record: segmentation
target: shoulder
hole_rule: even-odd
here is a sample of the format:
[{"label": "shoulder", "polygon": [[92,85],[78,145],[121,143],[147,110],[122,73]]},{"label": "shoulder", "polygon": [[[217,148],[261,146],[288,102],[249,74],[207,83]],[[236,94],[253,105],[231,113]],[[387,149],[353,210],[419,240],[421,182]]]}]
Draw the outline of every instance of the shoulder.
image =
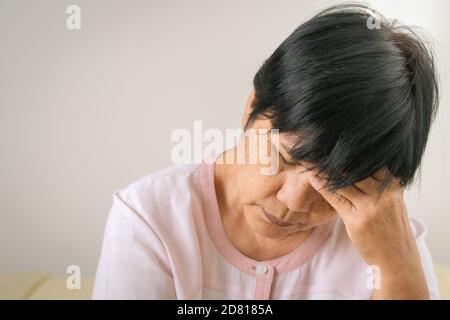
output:
[{"label": "shoulder", "polygon": [[151,225],[158,225],[161,223],[170,224],[183,218],[192,202],[192,199],[200,197],[199,178],[200,168],[200,164],[190,164],[186,165],[175,165],[152,173],[140,178],[113,192],[113,201],[118,200],[133,210],[146,222]]},{"label": "shoulder", "polygon": [[428,230],[424,222],[418,218],[409,216],[409,221],[411,228],[411,229],[416,240],[424,240],[424,239],[427,234]]},{"label": "shoulder", "polygon": [[198,173],[200,165],[198,164],[189,164],[185,165],[175,165],[154,172],[142,177],[115,191],[124,196],[130,197],[138,194],[145,197],[148,191],[157,187],[163,190],[167,187],[173,187],[173,185],[183,185],[192,181]]}]

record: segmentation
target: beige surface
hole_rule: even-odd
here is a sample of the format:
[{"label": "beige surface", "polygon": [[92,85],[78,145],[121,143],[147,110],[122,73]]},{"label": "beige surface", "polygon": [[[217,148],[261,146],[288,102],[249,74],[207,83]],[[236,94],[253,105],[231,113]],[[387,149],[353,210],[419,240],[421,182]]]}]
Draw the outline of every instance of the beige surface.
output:
[{"label": "beige surface", "polygon": [[66,286],[66,277],[50,277],[33,291],[29,296],[28,299],[52,300],[59,299],[66,300],[70,300],[91,299],[91,295],[93,286],[94,279],[91,277],[84,277],[81,281],[81,288],[69,290]]},{"label": "beige surface", "polygon": [[66,277],[50,277],[41,273],[18,273],[16,274],[0,275],[0,299],[10,299],[14,300],[31,299],[51,300],[54,299],[73,300],[82,299],[91,299],[91,295],[93,286],[94,278],[92,277],[84,277],[81,282],[81,289],[68,290],[66,286]]},{"label": "beige surface", "polygon": [[[83,277],[80,290],[70,290],[66,288],[66,277],[50,277],[44,274],[38,273],[23,273],[19,274],[0,275],[0,299],[41,299],[45,300],[60,299],[66,300],[85,299],[91,299],[91,295],[94,282],[94,277]],[[442,299],[450,300],[450,266],[437,264],[435,269],[440,288]]]},{"label": "beige surface", "polygon": [[450,267],[446,265],[442,265],[438,264],[435,266],[436,274],[436,275],[438,279],[440,291],[442,299],[450,300]]},{"label": "beige surface", "polygon": [[6,275],[0,275],[0,299],[26,299],[42,284],[48,279],[47,275],[40,273],[16,273],[18,274]]}]

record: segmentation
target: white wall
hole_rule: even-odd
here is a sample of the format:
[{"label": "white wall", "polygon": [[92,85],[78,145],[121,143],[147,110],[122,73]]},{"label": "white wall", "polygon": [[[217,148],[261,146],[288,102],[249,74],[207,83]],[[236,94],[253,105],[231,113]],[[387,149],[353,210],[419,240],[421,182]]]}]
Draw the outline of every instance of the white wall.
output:
[{"label": "white wall", "polygon": [[[113,191],[150,172],[170,165],[171,134],[177,127],[192,129],[194,120],[203,120],[206,128],[237,128],[251,85],[252,77],[264,59],[303,21],[331,1],[213,1],[203,0],[181,1],[125,1],[97,0],[12,1],[0,0],[0,145],[1,149],[0,184],[0,272],[39,270],[62,275],[67,265],[77,263],[85,274],[94,274],[97,263],[105,220],[111,205]],[[449,105],[450,34],[445,14],[450,12],[450,1],[373,1],[380,9],[407,22],[425,27],[435,38],[442,76],[442,100],[439,118],[424,160],[421,195],[414,186],[407,199],[411,214],[421,217],[429,226],[429,245],[436,260],[450,264],[449,244],[450,206],[448,157],[450,136]],[[81,30],[71,31],[66,28],[66,9],[69,4],[79,4],[82,12]]]}]

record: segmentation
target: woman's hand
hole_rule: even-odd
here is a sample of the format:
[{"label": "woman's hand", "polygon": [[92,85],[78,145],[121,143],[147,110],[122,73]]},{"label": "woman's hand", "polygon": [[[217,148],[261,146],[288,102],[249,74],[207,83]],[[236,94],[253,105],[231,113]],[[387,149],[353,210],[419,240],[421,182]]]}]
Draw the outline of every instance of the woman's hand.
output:
[{"label": "woman's hand", "polygon": [[350,239],[361,256],[368,265],[375,266],[381,271],[381,286],[373,291],[372,299],[429,299],[429,295],[426,280],[422,269],[420,257],[409,222],[406,205],[403,198],[404,189],[396,178],[380,195],[378,187],[387,173],[387,169],[381,169],[373,175],[350,186],[339,190],[335,193],[325,187],[325,179],[314,172],[309,175],[310,183],[334,208],[342,219]]}]

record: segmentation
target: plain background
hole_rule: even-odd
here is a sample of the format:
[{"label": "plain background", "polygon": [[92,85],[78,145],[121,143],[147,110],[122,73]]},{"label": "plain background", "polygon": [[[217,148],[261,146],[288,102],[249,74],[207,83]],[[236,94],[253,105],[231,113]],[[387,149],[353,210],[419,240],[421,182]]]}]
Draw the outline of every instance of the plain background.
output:
[{"label": "plain background", "polygon": [[[179,127],[192,131],[194,120],[202,120],[205,128],[237,128],[248,95],[252,87],[252,78],[261,64],[297,26],[319,10],[336,1],[262,0],[216,1],[207,0],[175,1],[102,0],[90,1],[36,1],[0,0],[0,138],[1,155],[0,178],[0,272],[44,271],[53,274],[64,274],[68,265],[79,265],[84,275],[94,275],[97,266],[106,218],[112,203],[112,192],[154,171],[171,165],[171,133]],[[407,194],[407,202],[410,214],[423,220],[429,226],[428,243],[435,261],[450,264],[450,171],[448,167],[450,139],[449,110],[450,31],[448,17],[450,1],[370,1],[388,17],[395,17],[406,23],[421,26],[433,37],[440,71],[442,95],[440,109],[423,163],[420,191],[418,182]],[[81,7],[81,30],[67,30],[66,25],[66,9],[71,3]]]}]

